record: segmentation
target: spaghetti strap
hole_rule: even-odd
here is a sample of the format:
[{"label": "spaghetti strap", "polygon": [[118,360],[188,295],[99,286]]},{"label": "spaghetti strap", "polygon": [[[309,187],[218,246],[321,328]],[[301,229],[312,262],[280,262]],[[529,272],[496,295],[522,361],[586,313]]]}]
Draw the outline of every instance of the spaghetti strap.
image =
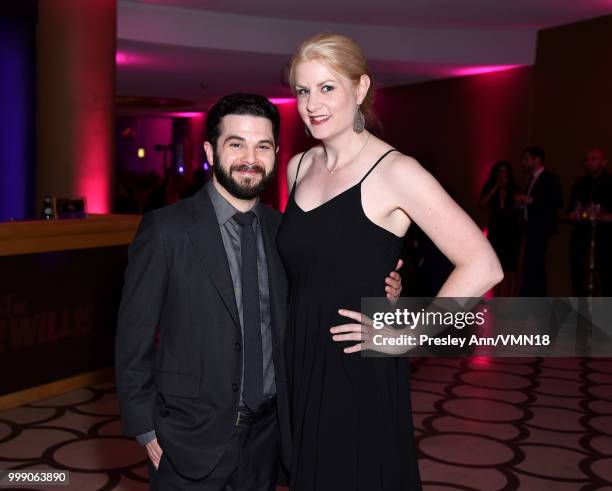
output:
[{"label": "spaghetti strap", "polygon": [[358,182],[359,185],[363,183],[363,182],[369,175],[374,169],[387,155],[396,150],[393,148],[391,148],[380,157],[369,170],[362,179]]},{"label": "spaghetti strap", "polygon": [[296,174],[293,186],[292,185],[291,193],[294,190],[296,185],[299,172],[302,161],[307,151],[304,151],[298,163]]}]

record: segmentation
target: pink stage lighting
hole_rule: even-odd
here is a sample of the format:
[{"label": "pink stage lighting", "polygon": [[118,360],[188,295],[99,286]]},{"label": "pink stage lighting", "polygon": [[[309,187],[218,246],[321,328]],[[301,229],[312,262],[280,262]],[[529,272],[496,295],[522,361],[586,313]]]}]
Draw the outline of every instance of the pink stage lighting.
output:
[{"label": "pink stage lighting", "polygon": [[119,51],[117,51],[116,54],[116,64],[120,65],[124,65],[128,63],[128,58],[127,54]]},{"label": "pink stage lighting", "polygon": [[154,59],[148,56],[141,54],[136,54],[132,52],[116,51],[115,58],[117,65],[127,66],[144,65],[150,65],[152,66],[156,64]]},{"label": "pink stage lighting", "polygon": [[452,69],[451,72],[452,76],[466,76],[482,74],[497,72],[502,71],[509,70],[523,66],[516,64],[514,65],[495,65],[475,66],[471,66]]},{"label": "pink stage lighting", "polygon": [[295,102],[295,98],[269,98],[270,102],[271,102],[276,105],[280,105],[293,103]]},{"label": "pink stage lighting", "polygon": [[204,112],[172,112],[174,113],[170,113],[166,114],[167,116],[181,118],[200,118],[204,116]]}]

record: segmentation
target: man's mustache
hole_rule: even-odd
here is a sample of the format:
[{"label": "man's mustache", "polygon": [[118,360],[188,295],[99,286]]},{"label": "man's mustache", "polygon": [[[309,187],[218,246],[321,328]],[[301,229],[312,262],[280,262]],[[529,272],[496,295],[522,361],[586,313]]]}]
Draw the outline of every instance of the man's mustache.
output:
[{"label": "man's mustache", "polygon": [[245,164],[241,164],[239,165],[235,165],[231,167],[231,171],[234,172],[249,171],[254,171],[261,174],[265,174],[265,169],[261,166],[256,164],[252,165]]}]

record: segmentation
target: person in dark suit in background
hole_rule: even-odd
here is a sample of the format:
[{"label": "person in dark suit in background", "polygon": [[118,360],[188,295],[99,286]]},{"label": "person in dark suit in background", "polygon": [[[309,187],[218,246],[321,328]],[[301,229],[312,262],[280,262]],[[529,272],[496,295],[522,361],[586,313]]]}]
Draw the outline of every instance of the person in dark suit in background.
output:
[{"label": "person in dark suit in background", "polygon": [[584,163],[586,175],[575,179],[567,209],[569,219],[574,222],[570,243],[570,256],[573,293],[577,296],[586,296],[594,293],[586,287],[590,283],[586,269],[592,237],[592,227],[595,227],[594,271],[597,276],[598,293],[604,296],[612,296],[612,176],[606,167],[607,161],[603,151],[599,149],[592,149],[587,152]]},{"label": "person in dark suit in background", "polygon": [[[154,490],[243,491],[273,491],[276,485],[279,439],[284,466],[290,464],[288,408],[283,348],[287,309],[287,279],[275,244],[281,213],[259,203],[258,196],[275,175],[280,120],[276,107],[261,95],[235,94],[222,98],[207,114],[205,152],[213,170],[213,178],[192,197],[146,214],[130,247],[116,338],[116,380],[124,433],[136,437],[148,450],[150,486]],[[388,277],[387,292],[399,295],[400,283]],[[156,326],[159,330],[159,344],[155,349]]]},{"label": "person in dark suit in background", "polygon": [[520,296],[547,296],[546,255],[547,247],[550,239],[557,229],[557,212],[562,206],[562,195],[558,176],[545,168],[545,154],[543,149],[538,146],[532,146],[525,149],[522,154],[521,164],[523,168],[530,176],[525,192],[516,195],[515,199],[523,208],[523,230],[524,252],[522,282],[520,290]]}]

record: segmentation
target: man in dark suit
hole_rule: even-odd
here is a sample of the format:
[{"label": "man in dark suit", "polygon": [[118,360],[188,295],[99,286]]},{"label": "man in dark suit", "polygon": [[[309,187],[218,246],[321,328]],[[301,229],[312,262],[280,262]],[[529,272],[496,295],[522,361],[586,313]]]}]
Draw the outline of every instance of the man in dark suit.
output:
[{"label": "man in dark suit", "polygon": [[[116,340],[116,378],[124,431],[146,445],[152,490],[240,491],[269,491],[275,488],[280,440],[282,462],[288,467],[290,456],[288,401],[282,348],[286,316],[287,280],[275,243],[281,213],[259,203],[258,196],[275,175],[279,124],[278,109],[264,97],[251,94],[236,94],[222,98],[207,114],[205,152],[213,170],[213,179],[192,197],[146,214],[130,247]],[[386,279],[389,295],[397,296],[401,288],[397,272]],[[155,348],[156,326],[160,337]]]},{"label": "man in dark suit", "polygon": [[[610,252],[612,248],[612,176],[606,167],[607,162],[604,152],[599,149],[591,149],[586,153],[584,165],[587,174],[576,179],[573,186],[567,210],[569,219],[574,222],[570,243],[570,261],[574,296],[587,296],[600,294],[604,296],[612,296],[612,258]],[[590,260],[590,245],[594,246],[593,269],[592,273],[588,269]],[[596,278],[590,278],[591,273]]]},{"label": "man in dark suit", "polygon": [[543,297],[547,295],[546,278],[546,253],[549,240],[557,229],[557,212],[562,206],[562,194],[558,177],[544,167],[545,155],[543,149],[537,146],[530,146],[523,151],[521,163],[523,168],[530,176],[525,193],[517,195],[515,200],[523,206],[524,242],[524,251],[522,285],[520,291],[521,296]]},{"label": "man in dark suit", "polygon": [[[274,243],[281,213],[260,204],[257,197],[274,176],[280,123],[277,108],[261,95],[236,94],[221,99],[208,113],[205,150],[215,177],[194,196],[145,215],[130,249],[116,339],[116,378],[124,431],[146,445],[150,460],[150,476],[152,489],[269,491],[275,488],[280,433],[283,440],[283,461],[288,462],[288,406],[282,346],[286,312],[287,279]],[[159,338],[157,350],[153,339],[158,326]]]}]

